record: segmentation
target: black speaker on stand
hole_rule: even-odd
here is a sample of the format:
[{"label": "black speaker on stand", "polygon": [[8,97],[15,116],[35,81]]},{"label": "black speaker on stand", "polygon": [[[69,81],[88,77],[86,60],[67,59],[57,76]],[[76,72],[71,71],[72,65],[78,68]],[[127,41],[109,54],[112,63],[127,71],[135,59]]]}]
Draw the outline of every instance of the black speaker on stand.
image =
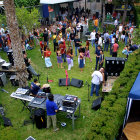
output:
[{"label": "black speaker on stand", "polygon": [[106,57],[105,60],[105,70],[108,76],[119,76],[121,71],[124,69],[125,63],[125,58],[113,57]]}]

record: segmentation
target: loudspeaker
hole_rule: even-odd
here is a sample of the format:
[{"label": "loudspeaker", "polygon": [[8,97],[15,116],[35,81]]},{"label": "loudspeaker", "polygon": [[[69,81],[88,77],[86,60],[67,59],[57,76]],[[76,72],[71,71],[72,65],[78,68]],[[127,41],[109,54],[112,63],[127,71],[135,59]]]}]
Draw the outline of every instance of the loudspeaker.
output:
[{"label": "loudspeaker", "polygon": [[[66,78],[62,78],[64,79],[59,79],[59,86],[66,86]],[[70,81],[69,77],[67,82],[68,86],[70,86]]]},{"label": "loudspeaker", "polygon": [[71,82],[71,86],[72,86],[76,87],[81,88],[83,84],[83,81],[81,80],[72,78]]},{"label": "loudspeaker", "polygon": [[45,111],[42,109],[38,109],[34,111],[34,117],[36,125],[36,126],[38,129],[45,128],[46,128],[46,118]]},{"label": "loudspeaker", "polygon": [[[118,68],[116,73],[118,73],[119,76],[120,74],[120,72],[124,69],[125,63],[125,58],[121,58],[117,57],[116,59],[116,63],[117,67]],[[117,74],[115,74],[115,75],[116,75]]]},{"label": "loudspeaker", "polygon": [[97,99],[93,101],[91,109],[92,108],[94,110],[98,110],[99,109],[101,105],[102,99],[100,96],[98,99],[97,97]]},{"label": "loudspeaker", "polygon": [[14,61],[13,54],[13,50],[11,49],[10,48],[7,52],[7,54],[9,61],[12,65],[13,67],[14,65]]},{"label": "loudspeaker", "polygon": [[16,75],[11,75],[10,79],[12,86],[19,86],[19,83],[17,79],[16,81]]},{"label": "loudspeaker", "polygon": [[3,117],[2,117],[4,124],[4,126],[13,126],[9,118]]},{"label": "loudspeaker", "polygon": [[107,73],[107,75],[112,76],[119,76],[121,71],[124,69],[125,63],[125,59],[124,58],[112,57],[106,57],[105,60],[105,69]]},{"label": "loudspeaker", "polygon": [[0,86],[5,86],[6,82],[6,77],[5,73],[0,73]]}]

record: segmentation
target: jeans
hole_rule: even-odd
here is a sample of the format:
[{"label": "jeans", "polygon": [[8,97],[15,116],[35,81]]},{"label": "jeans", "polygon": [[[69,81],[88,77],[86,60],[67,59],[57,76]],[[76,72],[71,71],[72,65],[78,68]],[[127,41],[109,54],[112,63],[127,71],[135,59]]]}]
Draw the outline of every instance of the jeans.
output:
[{"label": "jeans", "polygon": [[129,37],[125,36],[125,47],[127,44],[128,38]]},{"label": "jeans", "polygon": [[75,46],[75,56],[77,56],[77,49],[80,48]]},{"label": "jeans", "polygon": [[38,76],[38,75],[35,71],[31,65],[30,66],[29,64],[28,69],[33,75]]},{"label": "jeans", "polygon": [[113,43],[110,43],[110,55],[112,55],[112,49]]},{"label": "jeans", "polygon": [[104,47],[104,52],[105,50],[108,51],[108,49],[109,43],[107,42],[105,42]]},{"label": "jeans", "polygon": [[99,96],[99,85],[94,85],[96,84],[91,83],[91,91],[90,96],[93,96],[93,94],[95,86],[96,86],[96,96]]},{"label": "jeans", "polygon": [[96,30],[96,34],[98,31],[98,27],[96,26],[94,26],[94,29]]},{"label": "jeans", "polygon": [[71,40],[71,45],[73,50],[74,40]]},{"label": "jeans", "polygon": [[66,54],[65,53],[61,55],[62,59],[64,59],[64,62],[66,62]]},{"label": "jeans", "polygon": [[93,48],[93,43],[95,46],[95,39],[91,40],[91,44]]},{"label": "jeans", "polygon": [[95,43],[95,52],[96,52],[98,45],[99,44]]},{"label": "jeans", "polygon": [[99,57],[96,57],[96,63],[95,70],[97,70],[97,66],[99,61]]}]

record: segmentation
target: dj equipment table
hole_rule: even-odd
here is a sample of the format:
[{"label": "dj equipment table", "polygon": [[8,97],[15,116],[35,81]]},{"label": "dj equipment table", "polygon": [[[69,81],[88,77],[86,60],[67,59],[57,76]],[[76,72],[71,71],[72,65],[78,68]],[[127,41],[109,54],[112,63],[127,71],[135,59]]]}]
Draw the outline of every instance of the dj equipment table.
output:
[{"label": "dj equipment table", "polygon": [[[70,107],[67,107],[62,105],[62,101],[64,98],[65,97],[59,94],[54,94],[54,101],[57,105],[59,109],[59,111],[66,112],[72,115],[72,129],[74,129],[74,119],[75,121],[74,115],[77,109],[79,108],[79,113],[78,117],[80,117],[80,105],[81,101],[79,98],[76,105],[74,108]],[[31,113],[32,111],[32,109],[35,108],[40,108],[46,110],[46,99],[44,98],[34,98],[34,99],[30,101],[28,105],[31,109]]]},{"label": "dj equipment table", "polygon": [[[31,112],[30,108],[26,105],[26,103],[31,101],[35,98],[34,97],[26,95],[27,94],[22,94],[14,92],[9,96],[16,99],[20,99],[24,106]],[[24,110],[24,107],[23,108]]]}]

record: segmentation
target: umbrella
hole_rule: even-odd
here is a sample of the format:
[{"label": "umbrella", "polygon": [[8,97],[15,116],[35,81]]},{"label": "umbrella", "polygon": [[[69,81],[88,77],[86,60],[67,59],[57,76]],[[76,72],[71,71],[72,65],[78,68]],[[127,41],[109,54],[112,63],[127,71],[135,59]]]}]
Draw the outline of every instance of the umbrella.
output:
[{"label": "umbrella", "polygon": [[131,122],[133,123],[128,123],[125,127],[123,131],[128,140],[140,140],[140,122]]}]

